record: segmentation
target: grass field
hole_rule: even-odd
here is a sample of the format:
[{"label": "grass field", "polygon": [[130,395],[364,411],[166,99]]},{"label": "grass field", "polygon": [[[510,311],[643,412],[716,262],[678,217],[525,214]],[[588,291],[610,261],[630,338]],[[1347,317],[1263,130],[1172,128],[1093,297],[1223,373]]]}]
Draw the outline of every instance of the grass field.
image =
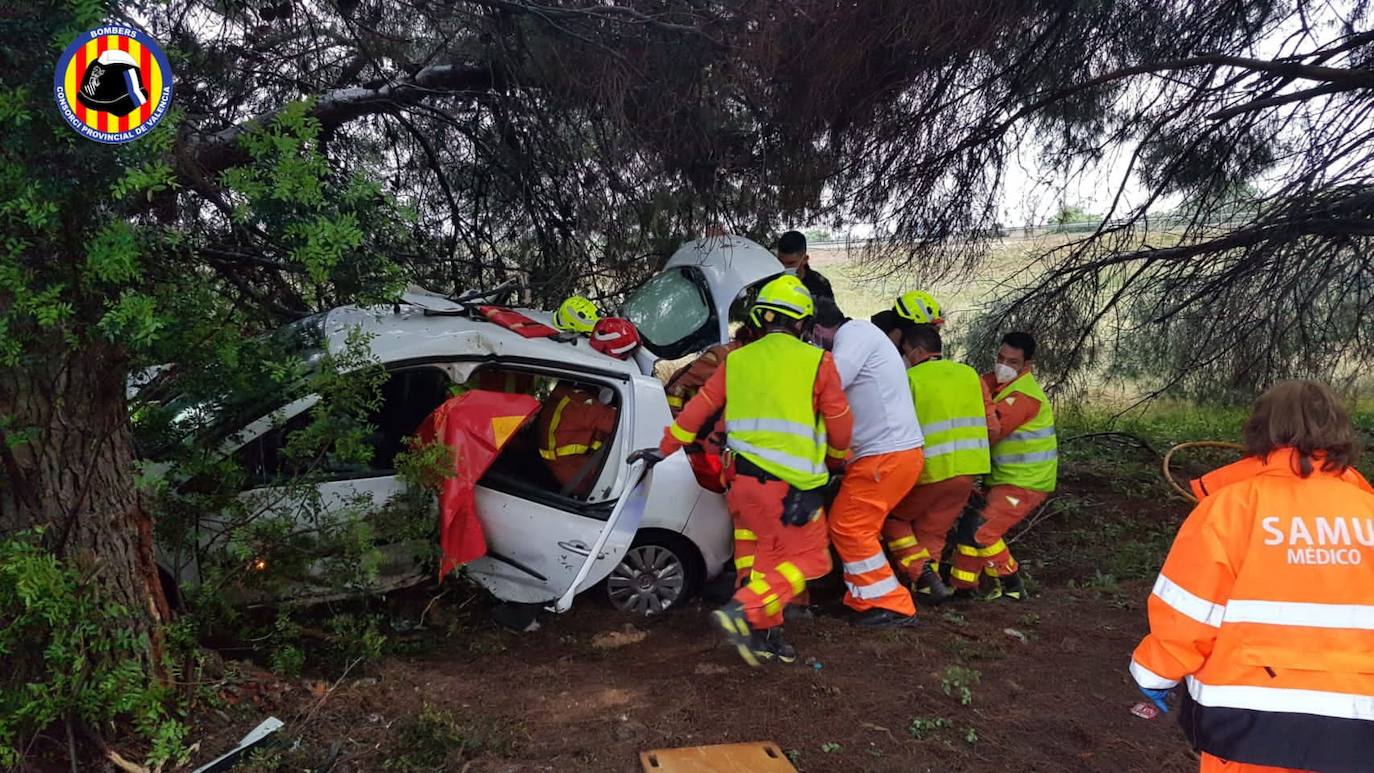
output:
[{"label": "grass field", "polygon": [[999,289],[1009,278],[1023,279],[1034,266],[1034,258],[1048,248],[1064,243],[1066,237],[1061,235],[1029,238],[1007,238],[996,242],[977,275],[952,278],[924,286],[909,279],[904,272],[895,272],[864,263],[857,253],[840,248],[818,248],[811,251],[811,264],[832,281],[840,307],[851,317],[864,318],[891,306],[897,296],[909,290],[924,289],[932,293],[940,303],[950,329],[957,329],[967,325],[983,306],[996,295]]}]

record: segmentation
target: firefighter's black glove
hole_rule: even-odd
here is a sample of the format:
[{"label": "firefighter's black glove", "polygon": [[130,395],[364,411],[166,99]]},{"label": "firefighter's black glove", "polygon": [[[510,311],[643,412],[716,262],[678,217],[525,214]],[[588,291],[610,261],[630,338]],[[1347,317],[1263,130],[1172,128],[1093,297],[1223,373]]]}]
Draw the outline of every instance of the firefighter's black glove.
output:
[{"label": "firefighter's black glove", "polygon": [[627,464],[633,464],[638,461],[645,461],[646,468],[651,468],[666,458],[656,449],[652,448],[645,448],[631,452],[626,460]]}]

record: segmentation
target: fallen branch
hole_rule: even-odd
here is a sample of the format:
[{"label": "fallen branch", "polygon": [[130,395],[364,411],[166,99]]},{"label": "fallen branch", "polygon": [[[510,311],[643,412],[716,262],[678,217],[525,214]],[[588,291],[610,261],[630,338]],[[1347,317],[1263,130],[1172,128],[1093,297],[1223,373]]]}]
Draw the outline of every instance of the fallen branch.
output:
[{"label": "fallen branch", "polygon": [[155,770],[129,761],[124,758],[115,750],[109,749],[107,752],[107,758],[117,767],[127,773],[156,773],[161,770],[160,764]]},{"label": "fallen branch", "polygon": [[1014,544],[1023,536],[1041,523],[1047,520],[1053,515],[1062,511],[1062,508],[1050,508],[1050,504],[1060,502],[1060,498],[1049,497],[1041,505],[1026,518],[1016,535],[1005,538],[1005,542],[1009,545]]},{"label": "fallen branch", "polygon": [[341,675],[316,703],[305,716],[300,724],[301,727],[308,727],[311,719],[333,694],[338,687],[356,665],[362,661],[363,657],[358,657],[348,664]]},{"label": "fallen branch", "polygon": [[1137,435],[1131,433],[1116,431],[1105,431],[1068,437],[1063,439],[1064,443],[1082,440],[1103,438],[1129,441],[1129,443],[1145,450],[1155,457],[1160,457],[1159,453],[1149,442]]}]

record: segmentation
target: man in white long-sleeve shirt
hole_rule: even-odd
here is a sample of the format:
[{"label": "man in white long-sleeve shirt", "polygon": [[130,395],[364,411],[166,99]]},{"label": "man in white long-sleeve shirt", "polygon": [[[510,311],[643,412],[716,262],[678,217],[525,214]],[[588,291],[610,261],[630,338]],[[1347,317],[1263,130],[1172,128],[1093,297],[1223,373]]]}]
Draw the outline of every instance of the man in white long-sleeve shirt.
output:
[{"label": "man in white long-sleeve shirt", "polygon": [[881,529],[890,512],[913,488],[923,468],[923,438],[909,390],[904,362],[889,338],[870,321],[847,319],[830,299],[818,299],[813,339],[832,353],[854,417],[852,452],[840,490],[829,512],[831,540],[842,560],[847,591],[844,602],[857,612],[854,624],[875,627],[909,625],[915,621],[915,604],[909,591],[895,576],[880,541]]}]

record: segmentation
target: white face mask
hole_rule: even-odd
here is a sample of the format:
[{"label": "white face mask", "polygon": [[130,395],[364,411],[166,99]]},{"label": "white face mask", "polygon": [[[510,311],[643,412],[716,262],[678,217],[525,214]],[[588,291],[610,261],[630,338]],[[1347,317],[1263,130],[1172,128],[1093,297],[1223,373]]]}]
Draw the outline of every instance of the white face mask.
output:
[{"label": "white face mask", "polygon": [[798,267],[788,267],[790,268],[785,268],[783,274],[788,276],[792,276],[794,277],[798,276]]},{"label": "white face mask", "polygon": [[1003,363],[996,363],[994,367],[994,373],[998,383],[1001,384],[1009,383],[1017,377],[1018,372],[1010,366]]},{"label": "white face mask", "polygon": [[813,326],[805,339],[814,346],[829,351],[833,348],[834,330],[818,326]]}]

